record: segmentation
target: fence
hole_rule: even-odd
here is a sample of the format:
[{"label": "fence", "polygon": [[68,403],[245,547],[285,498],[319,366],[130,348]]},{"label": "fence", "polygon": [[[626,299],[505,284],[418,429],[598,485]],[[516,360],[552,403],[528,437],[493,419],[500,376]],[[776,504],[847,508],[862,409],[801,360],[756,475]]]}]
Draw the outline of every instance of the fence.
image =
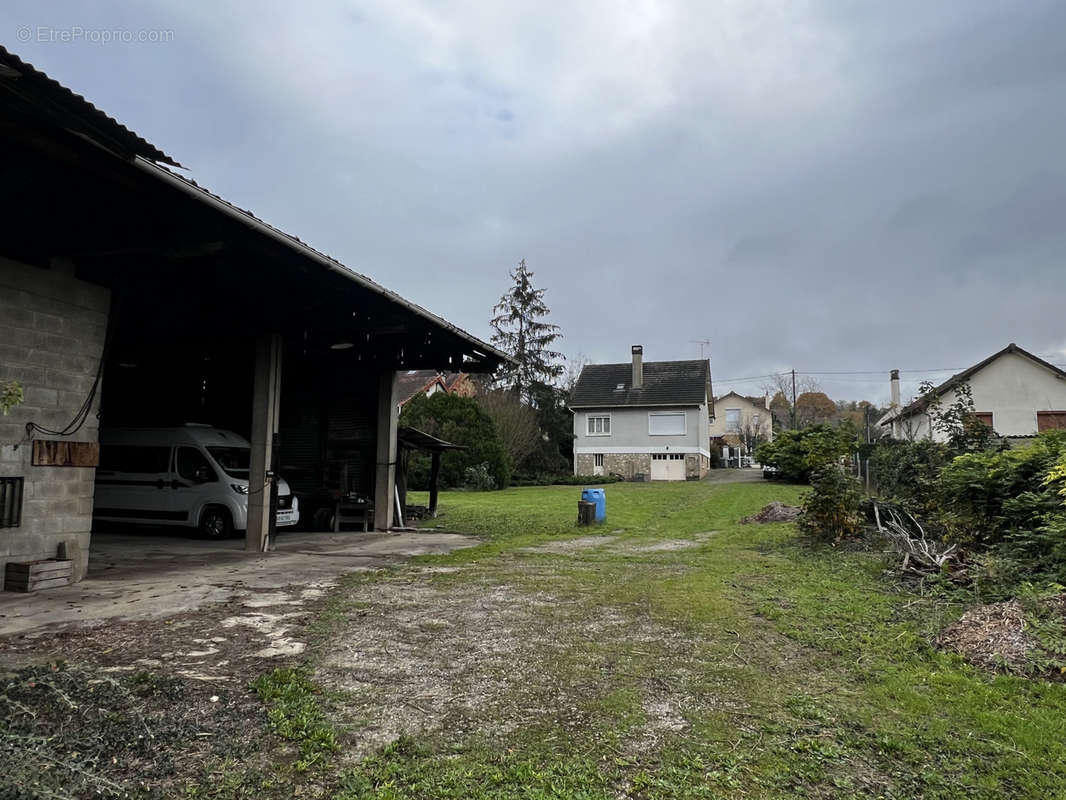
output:
[{"label": "fence", "polygon": [[870,458],[861,458],[858,453],[853,453],[850,462],[850,472],[863,483],[865,490],[868,495],[879,495],[879,487],[876,475],[876,471],[872,469]]}]

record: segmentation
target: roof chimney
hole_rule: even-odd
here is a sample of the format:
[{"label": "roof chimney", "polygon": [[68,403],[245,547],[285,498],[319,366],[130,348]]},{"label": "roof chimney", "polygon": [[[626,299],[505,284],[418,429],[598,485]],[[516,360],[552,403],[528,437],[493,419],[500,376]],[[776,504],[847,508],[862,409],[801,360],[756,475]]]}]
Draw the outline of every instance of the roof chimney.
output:
[{"label": "roof chimney", "polygon": [[642,387],[643,383],[642,345],[632,345],[632,379],[631,388],[638,389]]},{"label": "roof chimney", "polygon": [[899,369],[893,369],[890,374],[891,396],[891,404],[893,408],[897,408],[901,405]]}]

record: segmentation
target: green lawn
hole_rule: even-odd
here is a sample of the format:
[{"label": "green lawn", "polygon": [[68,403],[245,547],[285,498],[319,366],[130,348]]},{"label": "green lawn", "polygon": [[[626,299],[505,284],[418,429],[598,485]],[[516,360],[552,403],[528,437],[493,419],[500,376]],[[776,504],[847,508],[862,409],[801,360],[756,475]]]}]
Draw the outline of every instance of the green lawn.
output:
[{"label": "green lawn", "polygon": [[[738,520],[774,499],[797,502],[802,489],[778,484],[607,485],[608,523],[593,531],[611,539],[565,542],[591,533],[574,525],[578,487],[523,488],[491,493],[444,493],[438,525],[483,536],[486,544],[393,572],[355,577],[335,596],[309,667],[313,677],[352,621],[386,585],[419,586],[445,600],[506,592],[508,600],[463,634],[470,637],[466,659],[455,655],[447,604],[419,610],[422,642],[437,673],[463,669],[496,687],[482,704],[422,718],[420,726],[360,759],[335,756],[319,777],[343,798],[759,798],[764,797],[1041,798],[1066,797],[1066,688],[1062,685],[980,672],[929,646],[934,633],[960,613],[959,606],[898,591],[885,577],[877,555],[805,547],[791,525],[738,525]],[[321,704],[336,727],[339,752],[357,746],[373,707],[373,688],[347,696],[335,693]],[[396,648],[409,645],[400,626]],[[362,718],[345,711],[358,703]],[[432,658],[439,643],[441,670]]]}]

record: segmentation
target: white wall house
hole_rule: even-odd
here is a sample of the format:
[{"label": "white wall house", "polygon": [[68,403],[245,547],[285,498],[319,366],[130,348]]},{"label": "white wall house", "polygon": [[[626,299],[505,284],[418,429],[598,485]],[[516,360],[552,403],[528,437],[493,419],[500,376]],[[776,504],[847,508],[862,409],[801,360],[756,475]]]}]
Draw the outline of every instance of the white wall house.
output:
[{"label": "white wall house", "polygon": [[710,466],[709,432],[712,403],[709,361],[687,361],[643,362],[641,345],[632,347],[631,363],[587,365],[582,371],[573,393],[570,406],[574,414],[574,448],[575,474],[590,475],[618,474],[628,480],[693,480],[705,476]]},{"label": "white wall house", "polygon": [[[950,379],[934,389],[944,407],[950,406],[956,399],[956,388],[963,383],[969,385],[977,415],[1003,437],[1031,436],[1046,430],[1066,427],[1066,372],[1013,344]],[[946,438],[943,433],[931,429],[931,420],[925,403],[918,399],[905,406],[900,403],[899,370],[893,370],[891,376],[892,408],[878,423],[888,428],[893,438],[907,440],[930,438],[941,442]]]}]

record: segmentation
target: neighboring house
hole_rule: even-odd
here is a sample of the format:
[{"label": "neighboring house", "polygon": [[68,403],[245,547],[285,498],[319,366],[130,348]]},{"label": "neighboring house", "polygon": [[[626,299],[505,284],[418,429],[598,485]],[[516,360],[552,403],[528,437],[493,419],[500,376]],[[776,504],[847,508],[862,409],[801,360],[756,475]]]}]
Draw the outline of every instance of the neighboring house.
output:
[{"label": "neighboring house", "polygon": [[729,447],[730,451],[737,450],[742,456],[751,454],[757,445],[766,441],[773,441],[772,416],[769,396],[744,396],[732,391],[714,401],[715,415],[711,422],[710,431],[711,442],[720,447]]},{"label": "neighboring house", "polygon": [[633,346],[631,363],[588,365],[584,367],[572,393],[570,407],[574,414],[574,452],[575,474],[590,475],[617,474],[628,480],[694,480],[705,476],[709,469],[709,419],[713,409],[710,368],[707,360],[643,362],[641,345]]},{"label": "neighboring house", "polygon": [[476,385],[469,374],[460,372],[442,373],[435,370],[409,370],[397,374],[396,385],[396,395],[400,409],[415,397],[421,394],[431,396],[439,392],[466,397],[476,396]]},{"label": "neighboring house", "polygon": [[467,373],[459,372],[461,373],[445,373],[443,377],[446,383],[448,393],[464,397],[475,397],[478,393],[478,385],[473,376]]},{"label": "neighboring house", "polygon": [[397,373],[395,392],[399,408],[401,408],[416,396],[420,394],[431,396],[441,391],[448,393],[447,384],[443,376],[436,370],[409,370],[404,372]]},{"label": "neighboring house", "polygon": [[[950,406],[956,399],[956,387],[963,383],[969,384],[977,416],[1003,437],[1018,437],[1031,436],[1046,430],[1066,428],[1066,372],[1012,343],[1007,347],[975,365],[955,375],[933,390],[944,407]],[[907,440],[931,438],[941,442],[946,438],[943,433],[931,429],[931,422],[926,402],[919,398],[904,407],[900,403],[899,370],[893,370],[890,375],[892,407],[878,422],[888,428],[892,438]]]}]

